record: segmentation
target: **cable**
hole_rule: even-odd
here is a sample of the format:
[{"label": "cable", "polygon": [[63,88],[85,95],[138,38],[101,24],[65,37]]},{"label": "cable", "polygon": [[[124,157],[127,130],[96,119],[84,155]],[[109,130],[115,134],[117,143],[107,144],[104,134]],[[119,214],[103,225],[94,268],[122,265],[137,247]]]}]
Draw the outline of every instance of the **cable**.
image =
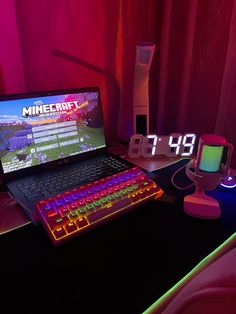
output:
[{"label": "cable", "polygon": [[186,190],[192,187],[194,184],[193,182],[187,186],[183,187],[181,187],[175,184],[174,182],[174,178],[177,174],[177,173],[181,171],[185,168],[186,168],[187,164],[184,165],[178,169],[174,172],[171,178],[171,182],[175,188],[179,189],[180,190]]},{"label": "cable", "polygon": [[3,191],[5,192],[1,192],[4,193],[6,195],[7,195],[12,199],[10,200],[9,200],[8,204],[5,206],[7,207],[16,205],[17,203],[16,199],[14,198],[10,192],[11,191]]},{"label": "cable", "polygon": [[14,196],[12,195],[10,191],[7,191],[7,193],[12,199],[16,200]]}]

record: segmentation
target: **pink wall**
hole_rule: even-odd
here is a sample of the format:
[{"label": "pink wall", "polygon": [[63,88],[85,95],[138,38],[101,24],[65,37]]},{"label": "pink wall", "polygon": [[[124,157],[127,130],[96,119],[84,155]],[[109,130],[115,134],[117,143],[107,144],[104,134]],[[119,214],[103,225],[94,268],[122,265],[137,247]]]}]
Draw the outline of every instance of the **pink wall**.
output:
[{"label": "pink wall", "polygon": [[13,0],[6,1],[0,0],[0,33],[1,37],[0,54],[0,90],[4,89],[8,93],[15,93],[24,91],[25,89],[24,71],[22,61],[22,56],[21,45],[18,30],[16,18],[15,7],[15,1]]}]

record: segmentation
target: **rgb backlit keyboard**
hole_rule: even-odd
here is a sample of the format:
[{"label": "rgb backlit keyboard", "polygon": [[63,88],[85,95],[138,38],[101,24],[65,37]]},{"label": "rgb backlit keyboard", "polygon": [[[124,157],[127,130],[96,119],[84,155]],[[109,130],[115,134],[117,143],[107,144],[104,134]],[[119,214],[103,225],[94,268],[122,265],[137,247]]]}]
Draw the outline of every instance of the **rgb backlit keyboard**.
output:
[{"label": "rgb backlit keyboard", "polygon": [[119,173],[109,176],[88,184],[67,191],[62,194],[58,194],[54,196],[40,201],[36,203],[36,208],[38,215],[51,239],[56,246],[69,239],[77,236],[92,228],[109,220],[137,206],[154,198],[158,198],[163,195],[163,190],[138,167],[134,167]]}]

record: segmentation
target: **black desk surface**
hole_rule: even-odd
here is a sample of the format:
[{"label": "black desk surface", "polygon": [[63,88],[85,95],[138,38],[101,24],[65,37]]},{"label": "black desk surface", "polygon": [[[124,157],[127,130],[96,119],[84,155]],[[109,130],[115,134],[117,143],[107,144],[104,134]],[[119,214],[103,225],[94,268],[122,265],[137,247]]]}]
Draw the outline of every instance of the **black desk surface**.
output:
[{"label": "black desk surface", "polygon": [[[14,300],[16,295],[26,300],[30,297],[34,297],[36,306],[38,300],[47,298],[52,300],[58,306],[69,301],[76,304],[77,313],[129,313],[142,313],[157,299],[192,269],[198,263],[221,244],[236,231],[236,190],[232,191],[217,190],[212,192],[221,204],[222,212],[221,218],[216,220],[200,220],[186,215],[183,211],[183,195],[175,191],[170,182],[170,174],[175,171],[176,166],[171,166],[166,169],[156,171],[157,179],[166,192],[165,197],[142,206],[117,219],[95,229],[56,248],[52,245],[42,226],[30,224],[0,237],[1,259],[1,296],[8,295]],[[168,197],[169,193],[176,198]]]}]

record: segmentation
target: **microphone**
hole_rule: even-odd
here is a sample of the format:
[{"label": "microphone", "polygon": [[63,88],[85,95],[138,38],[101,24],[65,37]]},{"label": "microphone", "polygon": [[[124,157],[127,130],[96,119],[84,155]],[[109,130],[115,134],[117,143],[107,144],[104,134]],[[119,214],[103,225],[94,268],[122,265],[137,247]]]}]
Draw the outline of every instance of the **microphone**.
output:
[{"label": "microphone", "polygon": [[220,206],[217,200],[205,194],[205,191],[214,190],[221,181],[229,175],[230,165],[233,148],[232,144],[228,143],[224,137],[216,134],[205,134],[200,137],[198,146],[197,157],[189,162],[186,167],[186,174],[193,182],[195,186],[195,191],[193,194],[189,195],[184,198],[184,212],[191,216],[204,219],[215,219],[220,217],[221,213]]}]

